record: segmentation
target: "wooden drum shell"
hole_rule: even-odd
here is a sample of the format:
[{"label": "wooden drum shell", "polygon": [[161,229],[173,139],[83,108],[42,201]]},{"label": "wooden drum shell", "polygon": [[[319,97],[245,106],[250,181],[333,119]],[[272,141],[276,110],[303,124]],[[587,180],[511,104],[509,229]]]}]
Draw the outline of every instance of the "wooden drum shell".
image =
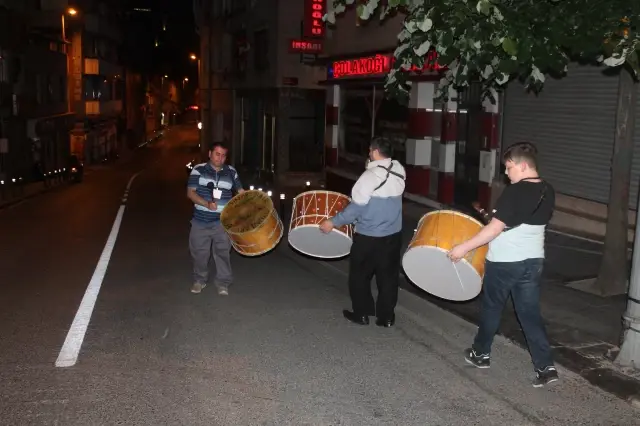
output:
[{"label": "wooden drum shell", "polygon": [[485,262],[488,246],[483,246],[471,251],[459,262],[455,264],[447,258],[448,252],[455,246],[469,239],[478,233],[484,227],[480,222],[468,215],[453,210],[441,210],[425,214],[421,219],[403,257],[403,266],[409,279],[422,289],[437,296],[450,300],[462,301],[472,299],[478,295],[481,289],[485,268]]},{"label": "wooden drum shell", "polygon": [[[233,248],[239,253],[243,255],[252,257],[264,254],[274,249],[282,238],[284,229],[282,222],[274,207],[271,199],[265,194],[260,191],[245,191],[244,193],[236,195],[225,208],[221,215],[221,222],[225,230],[231,241]],[[260,205],[256,204],[256,214],[259,214],[258,210],[268,209],[268,214],[261,222],[249,229],[239,231],[230,227],[227,222],[233,219],[232,216],[243,209],[251,209],[251,205],[240,207],[236,205],[243,197],[257,197]]]},{"label": "wooden drum shell", "polygon": [[350,202],[349,197],[337,192],[322,190],[304,192],[296,196],[293,201],[291,220],[289,226],[289,243],[295,249],[309,256],[320,258],[339,258],[349,254],[353,236],[353,226],[350,224],[335,228],[328,234],[322,234],[319,230],[319,224],[324,220],[334,216],[346,208]]}]

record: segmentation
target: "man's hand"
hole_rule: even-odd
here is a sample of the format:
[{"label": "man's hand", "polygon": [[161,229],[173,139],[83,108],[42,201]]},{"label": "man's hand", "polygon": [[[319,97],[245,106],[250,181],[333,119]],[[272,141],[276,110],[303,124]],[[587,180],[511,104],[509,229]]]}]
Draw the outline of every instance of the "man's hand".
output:
[{"label": "man's hand", "polygon": [[334,229],[334,225],[332,221],[329,219],[325,219],[320,223],[319,227],[322,232],[326,234],[330,232]]},{"label": "man's hand", "polygon": [[449,251],[448,256],[454,263],[460,261],[467,254],[469,250],[466,248],[464,244],[462,244],[454,247]]},{"label": "man's hand", "polygon": [[217,209],[217,204],[213,201],[209,202],[208,202],[206,207],[210,210],[212,211],[216,211]]}]

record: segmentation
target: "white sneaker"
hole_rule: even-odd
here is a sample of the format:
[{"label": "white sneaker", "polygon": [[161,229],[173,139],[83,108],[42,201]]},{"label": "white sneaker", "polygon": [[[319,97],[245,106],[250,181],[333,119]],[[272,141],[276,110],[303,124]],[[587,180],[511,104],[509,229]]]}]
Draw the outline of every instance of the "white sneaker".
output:
[{"label": "white sneaker", "polygon": [[191,292],[195,294],[199,294],[206,286],[206,284],[198,282],[196,282],[192,285],[191,290]]},{"label": "white sneaker", "polygon": [[222,296],[227,296],[229,293],[227,288],[219,287],[218,290],[218,294]]}]

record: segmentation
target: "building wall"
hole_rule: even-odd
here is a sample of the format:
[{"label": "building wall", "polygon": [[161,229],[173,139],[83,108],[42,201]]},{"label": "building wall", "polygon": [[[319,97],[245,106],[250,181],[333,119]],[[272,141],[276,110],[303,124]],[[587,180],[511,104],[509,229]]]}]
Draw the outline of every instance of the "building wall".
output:
[{"label": "building wall", "polygon": [[[397,45],[397,36],[402,28],[403,16],[399,14],[393,17],[389,17],[381,22],[378,17],[374,17],[367,22],[359,23],[356,14],[354,7],[350,7],[342,14],[337,16],[335,25],[328,26],[325,47],[326,54],[333,56],[358,54],[365,52],[394,50]],[[327,0],[327,6],[332,9],[332,0]]]},{"label": "building wall", "polygon": [[67,82],[67,59],[65,45],[60,41],[48,40],[40,38],[34,38],[26,47],[24,51],[24,66],[19,85],[19,101],[21,114],[27,117],[42,117],[67,113],[68,109]]},{"label": "building wall", "polygon": [[276,51],[277,53],[277,79],[276,86],[283,87],[283,78],[296,78],[298,81],[297,88],[318,89],[318,82],[325,79],[325,68],[321,66],[304,65],[301,61],[301,54],[289,53],[289,41],[292,39],[300,39],[302,34],[302,24],[304,16],[306,0],[279,0],[278,15],[278,26]]},{"label": "building wall", "polygon": [[125,144],[128,149],[132,149],[142,143],[145,135],[145,116],[144,114],[146,102],[145,86],[146,82],[140,74],[128,70],[125,75],[126,81],[125,106],[126,120],[126,133]]},{"label": "building wall", "polygon": [[[289,144],[302,133],[294,128],[300,125],[300,119],[289,106],[300,98],[308,98],[313,103],[314,95],[307,93],[307,89],[319,89],[318,82],[324,78],[324,68],[302,65],[299,54],[290,54],[288,48],[290,38],[300,38],[302,21],[304,16],[304,2],[297,0],[280,0],[268,2],[218,2],[214,4],[214,26],[211,38],[211,49],[203,49],[201,57],[201,69],[205,70],[200,86],[202,90],[203,142],[223,140],[232,143],[231,157],[234,164],[253,170],[263,167],[270,171],[273,166],[277,175],[289,171],[291,150]],[[210,95],[213,101],[211,112],[207,113],[209,77],[212,88]],[[202,46],[209,43],[208,28],[202,29]],[[210,62],[211,76],[206,73]],[[320,114],[316,119],[324,121],[324,117]],[[322,139],[321,133],[316,139]]]}]

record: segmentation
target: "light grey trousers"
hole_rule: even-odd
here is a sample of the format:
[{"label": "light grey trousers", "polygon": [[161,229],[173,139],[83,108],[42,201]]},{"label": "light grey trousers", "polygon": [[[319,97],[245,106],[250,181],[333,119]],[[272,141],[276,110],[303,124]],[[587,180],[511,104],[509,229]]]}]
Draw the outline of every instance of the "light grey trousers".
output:
[{"label": "light grey trousers", "polygon": [[189,238],[189,243],[193,264],[193,272],[194,282],[206,284],[209,277],[209,259],[213,257],[216,269],[215,282],[216,286],[223,288],[227,288],[232,284],[233,278],[230,260],[231,242],[219,221],[209,224],[204,224],[196,222],[192,220]]}]

